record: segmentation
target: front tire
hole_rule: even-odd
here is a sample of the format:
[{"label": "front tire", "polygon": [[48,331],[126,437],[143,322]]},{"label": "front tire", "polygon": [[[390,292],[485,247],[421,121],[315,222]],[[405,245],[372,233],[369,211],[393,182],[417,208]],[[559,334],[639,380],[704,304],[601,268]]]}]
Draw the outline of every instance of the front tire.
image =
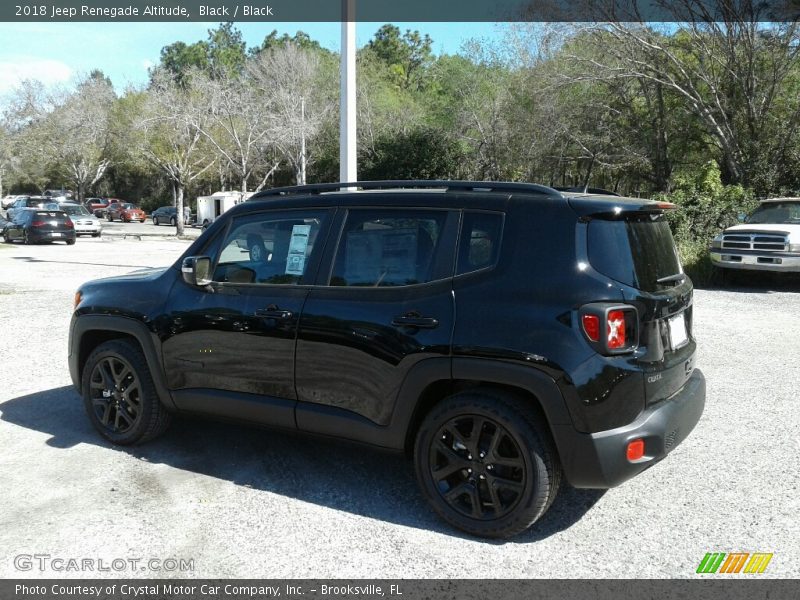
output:
[{"label": "front tire", "polygon": [[109,222],[113,222],[113,218],[111,214],[109,213],[107,213],[106,216],[107,221]]},{"label": "front tire", "polygon": [[81,388],[85,408],[92,424],[103,437],[116,444],[123,445],[132,445],[149,441],[164,432],[172,418],[159,399],[146,359],[138,346],[126,340],[113,340],[102,344],[93,351],[87,360],[82,373]]},{"label": "front tire", "polygon": [[449,397],[433,408],[422,423],[416,438],[414,461],[418,482],[425,497],[440,516],[453,526],[474,535],[492,538],[507,538],[523,532],[542,516],[555,499],[561,481],[561,466],[549,435],[530,404],[511,394],[488,388],[476,388]]},{"label": "front tire", "polygon": [[158,217],[154,216],[152,217],[153,225],[155,226],[159,226],[160,224]]},{"label": "front tire", "polygon": [[170,225],[174,227],[175,225],[176,227],[176,219],[175,217],[171,217],[170,220]]}]

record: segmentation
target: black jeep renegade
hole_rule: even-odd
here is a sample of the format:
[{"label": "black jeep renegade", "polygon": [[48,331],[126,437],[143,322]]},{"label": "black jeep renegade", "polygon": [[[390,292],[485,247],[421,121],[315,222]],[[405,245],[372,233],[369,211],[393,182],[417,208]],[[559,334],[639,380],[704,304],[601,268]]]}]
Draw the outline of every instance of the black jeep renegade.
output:
[{"label": "black jeep renegade", "polygon": [[562,476],[574,487],[607,488],[621,483],[662,459],[692,431],[704,408],[705,381],[693,364],[696,346],[692,334],[692,283],[683,273],[664,213],[674,205],[607,195],[562,192],[533,184],[439,181],[401,181],[302,186],[262,192],[219,217],[172,267],[87,283],[78,291],[71,325],[69,359],[71,377],[98,432],[116,444],[137,444],[163,433],[173,414],[194,413],[338,437],[412,454],[421,490],[437,512],[452,525],[479,536],[504,537],[524,531],[546,511],[556,496]]}]

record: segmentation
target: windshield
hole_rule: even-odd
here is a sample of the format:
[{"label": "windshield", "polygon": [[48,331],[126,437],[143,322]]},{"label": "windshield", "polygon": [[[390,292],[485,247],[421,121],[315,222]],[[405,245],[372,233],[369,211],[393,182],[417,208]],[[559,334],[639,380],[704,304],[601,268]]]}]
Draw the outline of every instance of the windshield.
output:
[{"label": "windshield", "polygon": [[757,224],[795,224],[800,223],[800,201],[789,201],[785,202],[766,202],[761,204],[752,214],[747,220],[748,223]]},{"label": "windshield", "polygon": [[129,203],[125,203],[120,205],[121,207],[122,208],[127,210],[136,209],[136,206],[133,204]]},{"label": "windshield", "polygon": [[60,209],[70,215],[90,215],[89,211],[83,206],[77,205],[71,205],[61,204]]}]

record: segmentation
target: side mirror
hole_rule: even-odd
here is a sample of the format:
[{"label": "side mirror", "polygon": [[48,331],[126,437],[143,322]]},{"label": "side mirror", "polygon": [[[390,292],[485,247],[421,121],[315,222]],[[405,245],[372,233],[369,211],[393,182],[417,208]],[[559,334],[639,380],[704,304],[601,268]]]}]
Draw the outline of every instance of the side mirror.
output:
[{"label": "side mirror", "polygon": [[747,217],[746,213],[742,212],[741,212],[737,214],[737,219],[739,223],[744,223],[747,221]]},{"label": "side mirror", "polygon": [[183,260],[181,269],[184,281],[189,285],[202,287],[208,285],[212,282],[211,271],[211,258],[203,256],[198,256],[194,257],[188,257]]}]

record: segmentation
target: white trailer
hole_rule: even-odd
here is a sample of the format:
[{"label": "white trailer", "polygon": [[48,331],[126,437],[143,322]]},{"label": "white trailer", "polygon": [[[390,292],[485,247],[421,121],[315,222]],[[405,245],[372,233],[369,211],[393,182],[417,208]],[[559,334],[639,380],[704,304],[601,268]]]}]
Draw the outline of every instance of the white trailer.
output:
[{"label": "white trailer", "polygon": [[240,192],[230,191],[228,192],[217,192],[209,196],[202,196],[197,198],[197,216],[196,223],[205,226],[212,222],[224,212],[228,210],[237,204],[243,202],[254,194],[251,192],[244,193]]}]

